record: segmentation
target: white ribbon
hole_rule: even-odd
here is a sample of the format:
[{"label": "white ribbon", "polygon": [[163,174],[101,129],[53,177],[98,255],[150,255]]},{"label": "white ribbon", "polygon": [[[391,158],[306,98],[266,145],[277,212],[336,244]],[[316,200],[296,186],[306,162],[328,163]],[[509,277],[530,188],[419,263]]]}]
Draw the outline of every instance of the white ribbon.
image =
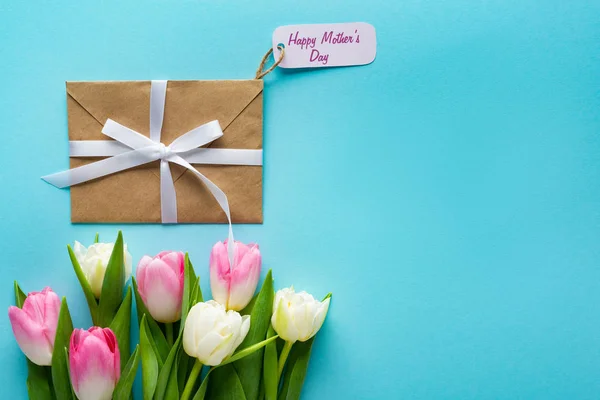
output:
[{"label": "white ribbon", "polygon": [[218,121],[211,121],[192,130],[177,138],[168,147],[161,142],[161,134],[164,116],[167,81],[152,81],[150,99],[150,138],[149,138],[108,118],[101,132],[116,141],[70,141],[70,157],[110,157],[99,161],[54,174],[42,177],[47,182],[57,187],[62,188],[71,186],[155,161],[160,159],[161,217],[163,223],[177,223],[177,206],[175,189],[169,166],[169,162],[185,167],[199,178],[206,186],[225,213],[229,224],[228,247],[229,261],[233,263],[234,240],[229,206],[226,194],[209,179],[195,169],[190,163],[240,165],[262,165],[262,150],[226,149],[218,149],[198,148],[224,136]]}]

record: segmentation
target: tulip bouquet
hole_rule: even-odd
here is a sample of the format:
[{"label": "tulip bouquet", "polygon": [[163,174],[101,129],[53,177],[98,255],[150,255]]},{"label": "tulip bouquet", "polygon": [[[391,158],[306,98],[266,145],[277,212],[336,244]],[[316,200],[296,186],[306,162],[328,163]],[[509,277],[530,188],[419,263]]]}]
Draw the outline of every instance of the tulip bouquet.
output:
[{"label": "tulip bouquet", "polygon": [[[330,302],[330,293],[320,302],[305,292],[296,293],[292,287],[275,292],[271,270],[267,273],[260,290],[255,294],[260,277],[261,255],[258,246],[226,241],[214,244],[209,261],[210,283],[213,299],[205,301],[195,270],[187,254],[174,251],[164,251],[153,257],[145,256],[139,261],[135,276],[131,278],[132,260],[120,232],[115,243],[99,243],[97,238],[88,248],[77,242],[68,249],[73,268],[83,290],[94,326],[88,329],[74,329],[67,303],[49,288],[26,295],[15,281],[15,306],[9,307],[9,316],[17,343],[28,359],[27,387],[30,399],[130,400],[137,370],[141,366],[143,400],[179,399],[186,400],[218,399],[263,400],[299,399],[307,369],[313,340],[325,320]],[[135,301],[139,327],[139,342],[130,353],[130,330],[132,307]]]}]

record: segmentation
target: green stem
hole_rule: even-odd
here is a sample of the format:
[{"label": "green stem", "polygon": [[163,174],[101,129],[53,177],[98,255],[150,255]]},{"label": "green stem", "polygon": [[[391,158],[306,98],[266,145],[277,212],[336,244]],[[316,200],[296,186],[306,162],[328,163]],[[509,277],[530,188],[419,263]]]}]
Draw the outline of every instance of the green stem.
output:
[{"label": "green stem", "polygon": [[173,341],[173,323],[167,323],[165,324],[166,330],[166,339],[169,346],[170,347],[172,347],[174,342]]},{"label": "green stem", "polygon": [[282,350],[278,363],[278,382],[280,381],[283,370],[291,349],[294,342],[292,342],[286,341]]},{"label": "green stem", "polygon": [[192,393],[193,388],[203,366],[203,365],[197,358],[196,360],[189,377],[180,400],[188,400]]}]

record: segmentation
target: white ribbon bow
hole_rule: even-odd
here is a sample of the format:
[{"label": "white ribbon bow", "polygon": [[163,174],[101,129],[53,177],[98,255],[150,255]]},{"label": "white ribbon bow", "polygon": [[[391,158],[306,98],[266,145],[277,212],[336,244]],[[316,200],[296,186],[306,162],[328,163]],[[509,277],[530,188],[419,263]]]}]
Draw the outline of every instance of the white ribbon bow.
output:
[{"label": "white ribbon bow", "polygon": [[70,157],[89,157],[110,156],[109,158],[41,178],[60,189],[155,161],[160,159],[161,217],[163,223],[177,223],[177,206],[175,188],[168,162],[183,166],[196,175],[206,186],[225,213],[229,224],[228,249],[230,263],[233,262],[234,242],[229,205],[226,194],[209,179],[195,169],[190,163],[242,165],[262,165],[262,150],[224,149],[198,148],[224,136],[218,121],[211,121],[192,130],[177,138],[168,147],[161,142],[161,133],[164,115],[167,81],[151,81],[150,108],[150,138],[149,138],[108,118],[101,132],[116,141],[70,141]]}]

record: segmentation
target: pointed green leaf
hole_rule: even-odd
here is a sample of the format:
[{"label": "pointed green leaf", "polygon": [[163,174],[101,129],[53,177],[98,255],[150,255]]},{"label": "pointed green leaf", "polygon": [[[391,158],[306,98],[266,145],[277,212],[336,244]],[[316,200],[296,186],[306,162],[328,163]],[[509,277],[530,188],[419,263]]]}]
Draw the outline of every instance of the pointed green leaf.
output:
[{"label": "pointed green leaf", "polygon": [[97,316],[98,303],[94,295],[90,285],[75,255],[73,250],[70,245],[67,245],[69,255],[73,268],[84,293],[88,306],[92,320],[95,326],[99,323]]},{"label": "pointed green leaf", "polygon": [[99,233],[96,233],[94,240],[94,243],[98,243],[99,241]]},{"label": "pointed green leaf", "polygon": [[143,399],[146,400],[151,400],[153,397],[157,383],[158,374],[160,369],[159,362],[155,349],[152,343],[152,337],[149,330],[145,315],[144,314],[140,327],[140,349],[142,368],[142,377]]},{"label": "pointed green leaf", "polygon": [[182,314],[180,328],[180,333],[183,331],[185,320],[190,309],[194,303],[194,300],[198,294],[194,294],[195,285],[197,281],[197,278],[192,264],[189,258],[188,252],[185,254],[184,275],[184,285],[182,301]]},{"label": "pointed green leaf", "polygon": [[21,289],[16,280],[14,282],[15,299],[15,303],[18,308],[22,308],[25,300],[27,296],[26,295]]},{"label": "pointed green leaf", "polygon": [[203,302],[204,302],[203,295],[200,285],[200,278],[199,276],[196,280],[195,289],[193,294],[194,296],[191,304],[192,306],[198,303]]},{"label": "pointed green leaf", "polygon": [[[268,330],[271,324],[271,318],[273,311],[274,291],[273,284],[272,271],[269,270],[259,293],[256,298],[250,317],[250,329],[245,339],[239,347],[245,348],[260,342],[265,339]],[[263,363],[263,350],[261,349],[253,354],[241,360],[237,361],[234,365],[245,393],[248,400],[256,400],[260,390],[260,381]]]},{"label": "pointed green leaf", "polygon": [[105,272],[98,308],[99,318],[102,327],[107,327],[113,319],[123,299],[123,295],[125,280],[124,255],[124,248],[122,232],[119,231],[114,247]]},{"label": "pointed green leaf", "polygon": [[230,357],[222,362],[219,366],[223,366],[231,363],[241,359],[261,349],[270,343],[275,341],[279,336],[273,336],[258,343],[243,349],[235,353]]},{"label": "pointed green leaf", "polygon": [[[67,370],[70,383],[71,393],[71,397],[72,399],[76,399],[76,395],[74,391],[70,375],[70,367],[68,363],[68,367]],[[69,360],[69,355],[68,348],[64,346],[63,351],[66,359]]]},{"label": "pointed green leaf", "polygon": [[247,400],[240,380],[233,365],[224,365],[226,366],[221,366],[213,372],[210,383],[208,388],[209,394],[207,397],[212,400],[228,400],[232,399],[237,400]]},{"label": "pointed green leaf", "polygon": [[28,360],[27,359],[28,367],[28,375],[26,383],[29,397],[30,400],[54,400],[54,394],[51,385],[51,374],[50,367],[39,366]]},{"label": "pointed green leaf", "polygon": [[113,393],[113,400],[128,400],[131,398],[132,390],[140,359],[139,345],[137,345],[129,360],[123,369],[119,382],[117,384]]},{"label": "pointed green leaf", "polygon": [[174,364],[181,346],[182,336],[184,335],[179,335],[179,336],[171,349],[165,362],[158,376],[157,384],[155,392],[155,399],[160,400],[166,399],[170,399],[171,397],[166,396],[166,392],[169,382],[171,375],[175,375],[176,378],[177,372],[174,374],[172,372]]},{"label": "pointed green leaf", "polygon": [[70,337],[73,331],[73,326],[66,299],[67,298],[63,297],[60,309],[54,345],[54,349],[52,357],[52,382],[58,399],[72,399],[72,392],[69,375],[68,362],[67,354],[63,350],[69,346]]},{"label": "pointed green leaf", "polygon": [[211,376],[216,367],[214,367],[209,370],[207,374],[204,378],[198,390],[194,396],[193,396],[192,400],[204,400],[207,391],[209,380],[209,376]]},{"label": "pointed green leaf", "polygon": [[283,377],[283,387],[278,399],[281,400],[299,400],[300,398],[301,391],[307,372],[314,337],[305,342],[296,342],[290,354]]},{"label": "pointed green leaf", "polygon": [[[173,399],[179,399],[180,393],[179,395],[178,376],[178,369],[179,367],[177,363],[174,363],[172,367],[164,398],[168,400]],[[182,351],[181,348],[178,353]]]},{"label": "pointed green leaf", "polygon": [[139,323],[141,324],[141,318],[145,315],[148,326],[159,357],[162,363],[165,361],[169,353],[170,349],[164,334],[157,322],[153,319],[143,302],[139,293],[137,283],[134,277],[132,281],[134,291],[138,318]]},{"label": "pointed green leaf", "polygon": [[[265,346],[263,365],[263,379],[265,400],[277,400],[278,382],[278,358],[276,342],[272,342]],[[272,326],[270,326],[267,334],[267,338],[273,337],[276,334]]]},{"label": "pointed green leaf", "polygon": [[132,297],[132,289],[130,285],[128,287],[126,295],[116,315],[109,326],[116,336],[121,358],[121,370],[124,368],[129,359],[130,345],[130,329],[131,319]]},{"label": "pointed green leaf", "polygon": [[178,366],[178,386],[182,391],[185,386],[188,376],[188,372],[191,371],[193,364],[195,360],[189,356],[185,352],[182,348],[178,354],[176,362]]}]

